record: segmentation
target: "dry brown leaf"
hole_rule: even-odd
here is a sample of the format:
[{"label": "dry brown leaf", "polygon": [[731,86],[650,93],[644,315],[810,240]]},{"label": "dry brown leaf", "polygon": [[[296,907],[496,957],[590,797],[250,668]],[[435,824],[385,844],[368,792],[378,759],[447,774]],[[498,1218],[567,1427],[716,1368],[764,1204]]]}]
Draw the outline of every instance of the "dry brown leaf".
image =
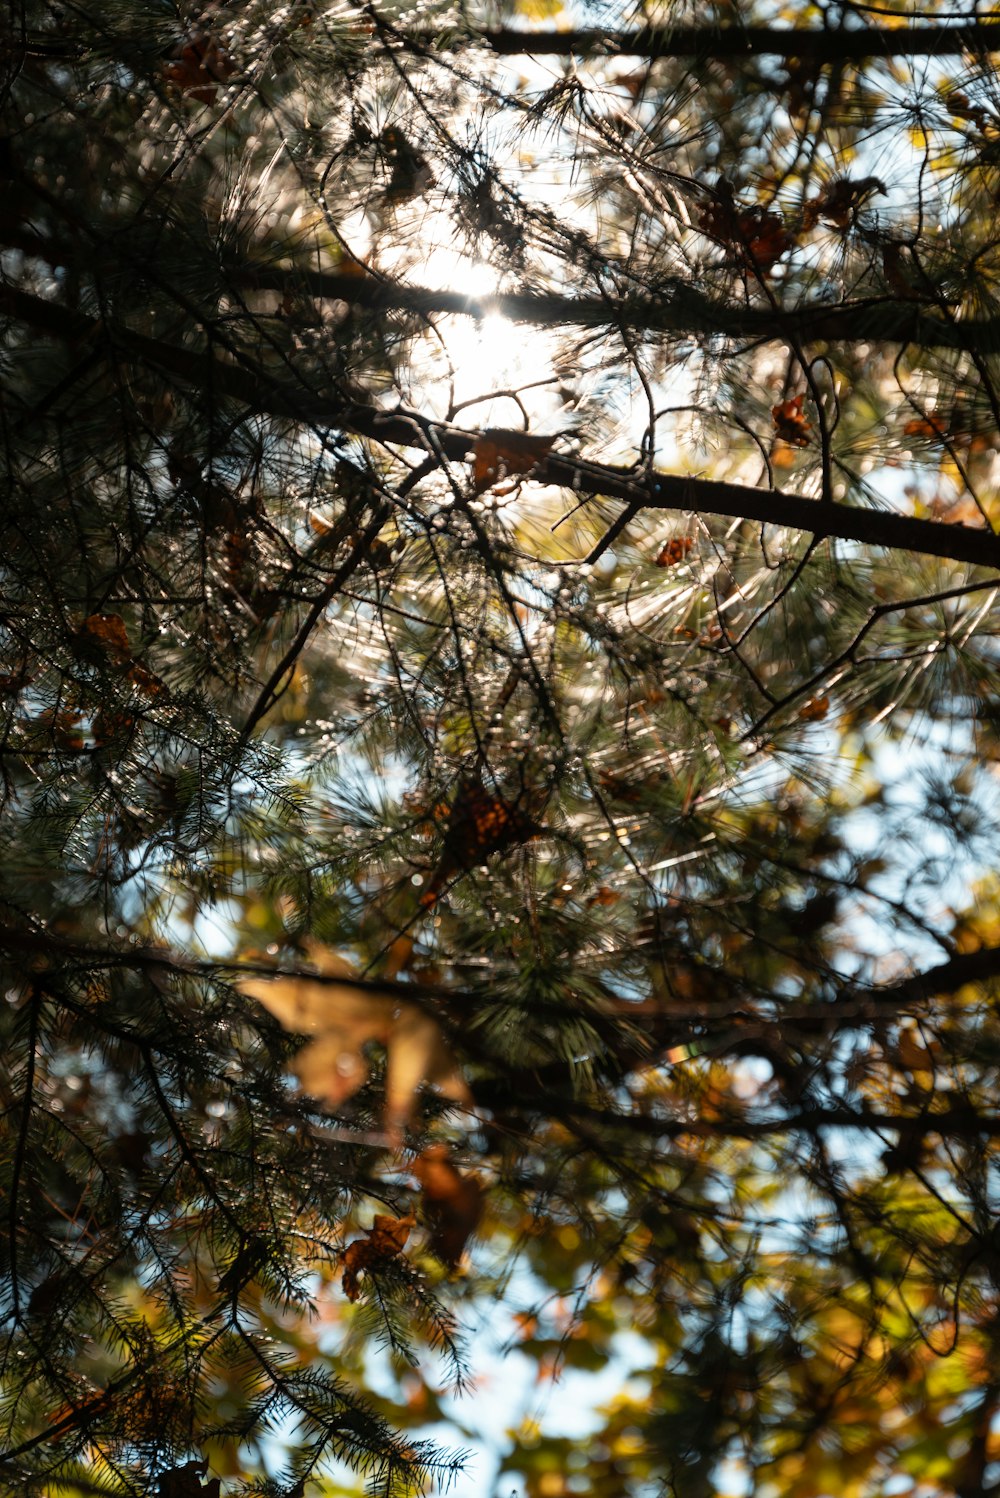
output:
[{"label": "dry brown leaf", "polygon": [[806,203],[803,212],[803,222],[806,229],[812,229],[821,218],[836,227],[845,230],[854,224],[860,207],[874,194],[885,195],[885,186],[877,177],[870,176],[856,181],[846,178],[832,180],[823,189],[818,196]]},{"label": "dry brown leaf", "polygon": [[129,664],[126,674],[129,680],[141,691],[151,698],[156,698],[162,695],[166,690],[165,684],[159,677],[140,662],[134,660]]},{"label": "dry brown leaf", "polygon": [[803,447],[808,445],[811,424],[803,414],[804,395],[799,394],[772,407],[772,420],[778,437],[793,447]]},{"label": "dry brown leaf", "polygon": [[587,899],[586,903],[587,907],[598,906],[610,906],[620,902],[622,895],[607,886],[601,885],[594,894]]},{"label": "dry brown leaf", "polygon": [[801,721],[808,722],[823,720],[827,715],[830,705],[828,696],[823,695],[809,699],[799,711],[798,717]]},{"label": "dry brown leaf", "polygon": [[161,1473],[159,1480],[159,1498],[218,1498],[221,1484],[219,1478],[212,1478],[203,1483],[201,1478],[207,1478],[208,1466],[207,1461],[190,1460],[182,1465]]},{"label": "dry brown leaf", "polygon": [[164,66],[164,75],[170,83],[188,97],[201,103],[212,104],[216,99],[219,83],[224,82],[235,70],[236,64],[227,51],[208,33],[198,32],[175,48],[172,59]]},{"label": "dry brown leaf", "polygon": [[487,489],[509,475],[517,473],[529,473],[546,459],[554,443],[554,437],[500,429],[486,429],[477,439],[473,448],[474,480],[477,491]]},{"label": "dry brown leaf", "polygon": [[664,568],[674,566],[683,560],[694,545],[693,537],[686,536],[675,536],[668,541],[656,557],[656,565]]},{"label": "dry brown leaf", "polygon": [[99,643],[114,659],[127,660],[132,653],[125,625],[121,617],[115,614],[94,613],[85,619],[80,627],[79,634],[85,641]]},{"label": "dry brown leaf", "polygon": [[94,613],[84,619],[77,632],[78,641],[89,658],[96,660],[103,656],[119,667],[124,668],[127,678],[145,694],[154,698],[160,696],[166,689],[163,681],[139,661],[134,659],[125,623],[118,614]]},{"label": "dry brown leaf", "polygon": [[361,1273],[385,1268],[401,1255],[415,1221],[413,1213],[401,1218],[394,1218],[387,1215],[376,1215],[365,1237],[355,1240],[344,1250],[342,1286],[347,1297],[353,1302],[359,1298],[361,1291],[359,1280]]},{"label": "dry brown leaf", "polygon": [[[296,1055],[292,1068],[304,1091],[335,1109],[363,1085],[371,1071],[363,1048],[372,1041],[384,1045],[387,1051],[385,1127],[397,1140],[412,1115],[416,1093],[423,1082],[434,1084],[443,1095],[465,1105],[472,1099],[435,1018],[404,998],[399,989],[379,989],[305,978],[255,978],[242,978],[237,987],[260,1002],[290,1031],[316,1037]],[[325,979],[354,977],[352,966],[330,949],[312,941],[308,944],[309,956]]]},{"label": "dry brown leaf", "polygon": [[713,200],[706,205],[699,215],[698,226],[707,236],[736,254],[744,269],[765,276],[781,256],[795,244],[794,236],[786,227],[780,215],[757,204],[743,206],[736,201],[731,184],[722,179],[715,188]]},{"label": "dry brown leaf", "polygon": [[477,1177],[462,1175],[451,1160],[446,1145],[433,1145],[413,1162],[412,1170],[422,1187],[423,1214],[431,1231],[429,1245],[433,1253],[451,1270],[461,1261],[468,1239],[476,1232],[483,1212],[483,1188]]}]

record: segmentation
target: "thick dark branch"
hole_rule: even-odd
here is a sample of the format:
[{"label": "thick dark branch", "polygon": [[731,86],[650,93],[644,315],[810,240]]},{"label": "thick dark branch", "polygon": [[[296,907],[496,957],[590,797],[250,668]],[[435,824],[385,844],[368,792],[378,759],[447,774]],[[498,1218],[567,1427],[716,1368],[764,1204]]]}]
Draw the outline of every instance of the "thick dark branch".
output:
[{"label": "thick dark branch", "polygon": [[[641,294],[621,296],[581,296],[534,292],[507,292],[481,298],[450,290],[409,285],[375,276],[240,263],[227,265],[227,273],[236,286],[343,302],[373,311],[470,316],[479,319],[498,314],[511,321],[543,327],[557,326],[618,329],[677,335],[686,338],[722,337],[750,341],[913,343],[925,347],[971,350],[980,354],[1000,351],[1000,320],[993,318],[951,319],[934,303],[893,296],[860,298],[839,304],[806,304],[791,308],[746,305],[705,295],[683,281],[671,280]],[[0,226],[0,242],[56,266],[73,265],[85,270],[92,253],[69,241],[37,233],[21,224]]]},{"label": "thick dark branch", "polygon": [[[988,532],[880,511],[827,503],[784,492],[698,478],[656,474],[645,478],[630,469],[552,454],[537,465],[532,475],[538,482],[560,486],[581,496],[623,500],[632,510],[655,509],[721,516],[780,526],[813,534],[1000,569],[1000,537]],[[481,435],[404,410],[382,412],[369,405],[303,385],[290,386],[287,372],[273,373],[250,363],[227,362],[204,351],[185,349],[116,325],[112,326],[12,287],[0,287],[0,310],[56,338],[77,341],[104,333],[121,349],[186,383],[245,405],[248,410],[286,416],[306,424],[332,426],[382,444],[400,445],[465,463]]]},{"label": "thick dark branch", "polygon": [[958,954],[938,966],[906,978],[893,985],[870,992],[902,1003],[927,999],[940,994],[953,994],[966,985],[980,983],[1000,977],[1000,947],[986,947],[976,951]]},{"label": "thick dark branch", "polygon": [[[769,26],[729,27],[716,30],[699,26],[664,27],[618,32],[609,29],[541,30],[528,32],[511,28],[499,28],[479,33],[477,39],[499,56],[633,56],[648,59],[666,58],[745,59],[764,56],[822,64],[842,64],[880,58],[935,57],[1000,50],[1000,21],[981,21],[956,25],[927,24],[891,29],[871,25],[827,30],[779,29]],[[433,44],[430,34],[416,33],[423,44]]]},{"label": "thick dark branch", "polygon": [[[439,51],[450,57],[467,45],[483,45],[499,56],[632,56],[645,59],[694,58],[727,61],[767,56],[822,65],[860,62],[880,58],[940,57],[1000,51],[1000,21],[990,19],[952,24],[925,23],[896,29],[870,25],[825,30],[756,26],[711,28],[704,26],[650,27],[626,31],[592,28],[529,31],[507,27],[473,31],[465,39],[452,30],[441,32],[424,29],[391,28],[392,40],[405,47],[408,40],[423,51]],[[87,61],[90,54],[84,42],[34,31],[18,37],[0,36],[0,60]]]},{"label": "thick dark branch", "polygon": [[816,1134],[819,1130],[831,1128],[924,1137],[929,1134],[960,1138],[1000,1137],[1000,1113],[980,1113],[972,1106],[957,1102],[937,1112],[923,1111],[917,1114],[889,1113],[865,1107],[819,1105],[765,1118],[731,1114],[710,1120],[699,1117],[681,1119],[634,1111],[615,1111],[575,1098],[558,1098],[547,1093],[542,1107],[565,1116],[593,1119],[608,1128],[660,1138],[691,1137],[752,1140],[796,1133]]},{"label": "thick dark branch", "polygon": [[926,347],[974,349],[982,353],[1000,350],[1000,321],[992,318],[951,321],[937,309],[905,298],[865,298],[837,305],[817,304],[790,309],[743,305],[703,295],[685,283],[669,282],[654,293],[631,297],[569,296],[552,293],[501,293],[480,299],[458,292],[406,285],[377,278],[306,270],[229,267],[236,284],[290,293],[304,293],[374,310],[467,315],[478,318],[499,314],[509,320],[537,325],[623,328],[676,334],[690,338],[722,336],[749,341],[848,342],[914,343]]},{"label": "thick dark branch", "polygon": [[[284,966],[242,959],[196,959],[166,948],[129,946],[101,946],[69,940],[50,931],[8,928],[0,930],[0,950],[13,954],[43,956],[51,962],[65,962],[89,971],[123,968],[144,971],[160,971],[173,976],[217,979],[244,974],[281,978],[301,978],[316,983],[329,983],[382,993],[396,985],[384,978],[340,975],[330,978],[315,972],[312,967]],[[1000,979],[1000,944],[953,956],[942,963],[887,985],[855,986],[844,983],[835,1002],[811,1004],[776,1001],[780,1019],[823,1019],[835,1024],[842,1015],[853,1022],[937,997],[955,994],[965,986]],[[475,995],[447,984],[407,983],[397,990],[410,1000],[419,1002],[421,998],[459,1000],[467,1006],[475,1002]],[[618,1013],[642,1024],[650,1012],[650,1006],[625,1002]],[[736,995],[723,1001],[730,1011]],[[747,996],[747,1004],[754,1004],[760,996]]]}]

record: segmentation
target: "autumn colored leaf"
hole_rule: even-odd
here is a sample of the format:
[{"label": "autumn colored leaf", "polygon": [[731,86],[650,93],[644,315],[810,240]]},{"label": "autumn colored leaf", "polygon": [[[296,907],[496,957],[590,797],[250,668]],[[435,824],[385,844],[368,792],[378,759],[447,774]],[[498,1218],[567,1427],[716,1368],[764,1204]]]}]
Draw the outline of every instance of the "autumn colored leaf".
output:
[{"label": "autumn colored leaf", "polygon": [[687,536],[675,536],[668,541],[656,557],[656,565],[663,568],[674,566],[683,560],[694,546],[694,538]]},{"label": "autumn colored leaf", "polygon": [[31,684],[34,679],[25,666],[15,673],[0,673],[0,696],[15,696],[25,687]]},{"label": "autumn colored leaf", "polygon": [[477,493],[485,490],[511,474],[528,474],[547,458],[555,440],[553,436],[540,436],[523,432],[500,429],[486,429],[477,439],[473,448],[473,476]]},{"label": "autumn colored leaf", "polygon": [[70,708],[65,708],[57,710],[49,709],[41,713],[33,722],[33,726],[48,734],[57,748],[67,753],[80,753],[85,747],[85,737],[82,727],[83,713]]},{"label": "autumn colored leaf", "polygon": [[914,417],[907,421],[902,429],[905,436],[925,438],[943,445],[946,441],[954,446],[965,449],[968,454],[976,454],[989,450],[997,438],[988,431],[974,432],[970,413],[958,410],[953,412],[946,423],[935,414]]},{"label": "autumn colored leaf", "polygon": [[209,1462],[194,1459],[160,1474],[158,1489],[159,1498],[219,1498],[221,1484],[219,1478],[214,1478],[203,1483],[201,1479],[207,1475]]},{"label": "autumn colored leaf", "polygon": [[135,718],[127,712],[116,711],[108,706],[99,710],[92,721],[91,732],[96,747],[103,748],[116,741],[124,739],[135,727]]},{"label": "autumn colored leaf", "polygon": [[1000,120],[984,107],[973,104],[963,91],[953,91],[946,97],[946,102],[953,115],[975,125],[983,136],[995,138],[1000,131]]},{"label": "autumn colored leaf", "polygon": [[626,777],[607,771],[601,771],[598,777],[601,788],[606,794],[619,802],[632,805],[641,802],[644,783],[627,779]]},{"label": "autumn colored leaf", "polygon": [[945,434],[945,428],[931,417],[915,417],[905,423],[903,430],[905,436],[918,436],[941,439]]},{"label": "autumn colored leaf", "polygon": [[710,238],[735,253],[745,270],[767,275],[779,258],[795,244],[794,237],[786,227],[780,214],[757,204],[746,207],[736,201],[731,184],[723,179],[716,187],[714,197],[699,214],[698,227]]},{"label": "autumn colored leaf", "polygon": [[126,674],[129,680],[148,697],[153,698],[161,696],[166,690],[165,684],[159,677],[140,662],[134,660],[129,664]]},{"label": "autumn colored leaf", "polygon": [[415,1222],[413,1213],[397,1219],[387,1215],[376,1215],[365,1237],[355,1240],[344,1250],[342,1258],[343,1266],[342,1287],[349,1300],[356,1302],[361,1295],[360,1274],[367,1272],[377,1272],[391,1265],[402,1253]]},{"label": "autumn colored leaf", "polygon": [[[95,613],[85,619],[77,632],[78,646],[85,657],[96,660],[102,657],[116,666],[123,668],[128,679],[146,695],[155,698],[167,690],[161,679],[140,662],[134,659],[124,621],[116,614]],[[98,714],[98,719],[103,719],[102,733],[105,739],[115,736],[116,730],[110,727],[114,720],[122,721],[124,716],[106,712]]]},{"label": "autumn colored leaf", "polygon": [[446,1145],[433,1145],[426,1150],[413,1162],[412,1171],[421,1185],[423,1215],[431,1231],[429,1245],[432,1252],[450,1269],[454,1269],[460,1261],[469,1237],[476,1231],[483,1212],[483,1193],[481,1184],[475,1176],[463,1176],[451,1160]]},{"label": "autumn colored leaf", "polygon": [[[468,1104],[471,1096],[435,1018],[397,991],[303,978],[247,978],[237,983],[240,991],[260,1001],[288,1031],[315,1036],[296,1056],[292,1068],[304,1091],[335,1109],[361,1088],[371,1071],[364,1049],[372,1041],[383,1045],[387,1051],[385,1121],[389,1135],[398,1138],[411,1117],[418,1089],[425,1081],[456,1102]],[[353,967],[335,952],[312,941],[307,946],[311,960],[325,979],[353,977]]]},{"label": "autumn colored leaf", "polygon": [[103,648],[112,659],[122,661],[129,659],[131,655],[131,648],[125,624],[118,614],[95,613],[85,618],[79,630],[79,639],[86,644],[96,644]]},{"label": "autumn colored leaf", "polygon": [[178,89],[187,97],[204,104],[214,104],[220,82],[224,82],[235,70],[235,61],[208,33],[199,32],[175,49],[174,58],[164,67],[164,75],[169,83]]},{"label": "autumn colored leaf", "polygon": [[431,905],[446,882],[461,870],[469,870],[481,864],[494,853],[505,852],[530,840],[542,832],[541,825],[514,803],[487,789],[477,777],[471,776],[461,780],[451,808],[435,808],[433,814],[438,824],[443,826],[443,855],[429,886],[422,897],[422,904]]},{"label": "autumn colored leaf", "polygon": [[523,843],[539,833],[541,827],[516,805],[489,791],[476,779],[470,778],[461,782],[449,812],[444,839],[445,850],[466,868],[476,865],[489,855]]},{"label": "autumn colored leaf", "polygon": [[799,711],[798,717],[801,721],[808,722],[823,720],[827,715],[830,705],[828,696],[824,695],[810,698]]},{"label": "autumn colored leaf", "polygon": [[369,278],[371,273],[365,264],[348,251],[343,251],[337,263],[337,273],[344,276],[360,280]]},{"label": "autumn colored leaf", "polygon": [[810,230],[821,219],[843,230],[850,228],[855,221],[860,206],[874,194],[885,195],[885,186],[878,177],[870,176],[854,181],[848,178],[837,178],[828,183],[819,195],[806,203],[803,214],[803,225]]},{"label": "autumn colored leaf", "polygon": [[804,416],[802,411],[804,396],[799,394],[772,407],[771,414],[776,433],[781,440],[792,446],[801,448],[808,445],[811,424]]}]

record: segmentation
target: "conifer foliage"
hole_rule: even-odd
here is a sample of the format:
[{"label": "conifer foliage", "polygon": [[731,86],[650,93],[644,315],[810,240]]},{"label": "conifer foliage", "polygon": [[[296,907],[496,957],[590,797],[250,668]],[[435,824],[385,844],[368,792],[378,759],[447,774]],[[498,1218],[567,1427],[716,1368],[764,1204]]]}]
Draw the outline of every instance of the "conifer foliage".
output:
[{"label": "conifer foliage", "polygon": [[0,1486],[28,1498],[397,1495],[448,1482],[468,1461],[439,1397],[471,1383],[490,1320],[545,1381],[628,1361],[634,1373],[580,1439],[527,1419],[475,1481],[535,1497],[988,1493],[1000,1482],[1000,1346],[998,745],[1000,21],[966,8],[669,0],[428,4],[17,0],[0,25],[0,579],[0,1095],[2,1107]]}]

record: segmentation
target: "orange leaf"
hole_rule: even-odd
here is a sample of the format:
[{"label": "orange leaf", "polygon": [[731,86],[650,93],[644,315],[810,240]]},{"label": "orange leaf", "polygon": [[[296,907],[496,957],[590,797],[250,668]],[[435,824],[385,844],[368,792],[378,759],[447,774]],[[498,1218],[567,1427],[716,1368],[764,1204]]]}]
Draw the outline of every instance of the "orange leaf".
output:
[{"label": "orange leaf", "polygon": [[827,715],[830,705],[828,696],[822,695],[808,700],[799,711],[798,718],[802,721],[809,722],[823,720]]},{"label": "orange leaf", "polygon": [[715,189],[714,198],[700,213],[698,225],[707,236],[736,254],[745,270],[766,274],[783,254],[795,244],[794,237],[786,228],[780,215],[759,205],[744,207],[735,200],[732,185],[723,178]]},{"label": "orange leaf", "polygon": [[163,681],[140,662],[134,660],[129,666],[126,674],[129,680],[150,698],[157,698],[167,690]]},{"label": "orange leaf", "polygon": [[804,396],[800,394],[772,407],[772,421],[779,438],[793,447],[803,447],[808,445],[811,424],[804,416],[802,411]]},{"label": "orange leaf", "polygon": [[96,747],[102,748],[130,734],[135,726],[135,718],[127,713],[115,711],[109,708],[102,708],[95,716],[92,723],[91,731]]},{"label": "orange leaf", "polygon": [[531,472],[546,459],[554,443],[555,438],[501,429],[486,429],[476,441],[473,448],[473,474],[477,492],[487,489],[510,474]]},{"label": "orange leaf", "polygon": [[664,546],[656,558],[656,565],[664,568],[672,566],[682,561],[694,545],[693,537],[683,536],[678,536],[670,539]]},{"label": "orange leaf", "polygon": [[940,439],[945,435],[944,427],[929,417],[916,417],[909,420],[904,426],[903,431],[905,436],[922,436]]},{"label": "orange leaf", "polygon": [[86,641],[99,643],[114,659],[126,659],[131,655],[131,650],[126,628],[121,617],[115,614],[96,613],[87,617],[80,626],[79,635]]},{"label": "orange leaf", "polygon": [[415,1222],[413,1213],[401,1218],[395,1218],[385,1215],[376,1215],[365,1237],[355,1240],[344,1250],[342,1286],[347,1297],[353,1302],[358,1300],[361,1294],[360,1275],[365,1272],[376,1272],[390,1266],[393,1260],[400,1256]]},{"label": "orange leaf", "polygon": [[[445,811],[442,858],[428,887],[421,896],[421,903],[426,906],[434,905],[442,886],[460,870],[469,870],[483,863],[491,854],[506,852],[531,840],[543,831],[543,827],[518,806],[487,790],[477,778],[470,776],[460,781],[452,807]],[[432,813],[439,820],[440,807]]]},{"label": "orange leaf", "polygon": [[336,267],[339,275],[357,279],[366,279],[372,274],[365,264],[348,251],[343,251]]},{"label": "orange leaf", "polygon": [[924,437],[942,444],[946,441],[957,447],[965,448],[970,455],[980,453],[990,448],[994,439],[987,431],[974,432],[971,413],[960,410],[953,410],[947,425],[935,414],[911,418],[904,426],[903,431],[906,436]]},{"label": "orange leaf", "polygon": [[176,48],[172,61],[165,66],[164,73],[167,80],[189,97],[201,103],[212,104],[217,96],[219,82],[225,81],[235,70],[235,63],[228,53],[207,33],[199,32]]}]

